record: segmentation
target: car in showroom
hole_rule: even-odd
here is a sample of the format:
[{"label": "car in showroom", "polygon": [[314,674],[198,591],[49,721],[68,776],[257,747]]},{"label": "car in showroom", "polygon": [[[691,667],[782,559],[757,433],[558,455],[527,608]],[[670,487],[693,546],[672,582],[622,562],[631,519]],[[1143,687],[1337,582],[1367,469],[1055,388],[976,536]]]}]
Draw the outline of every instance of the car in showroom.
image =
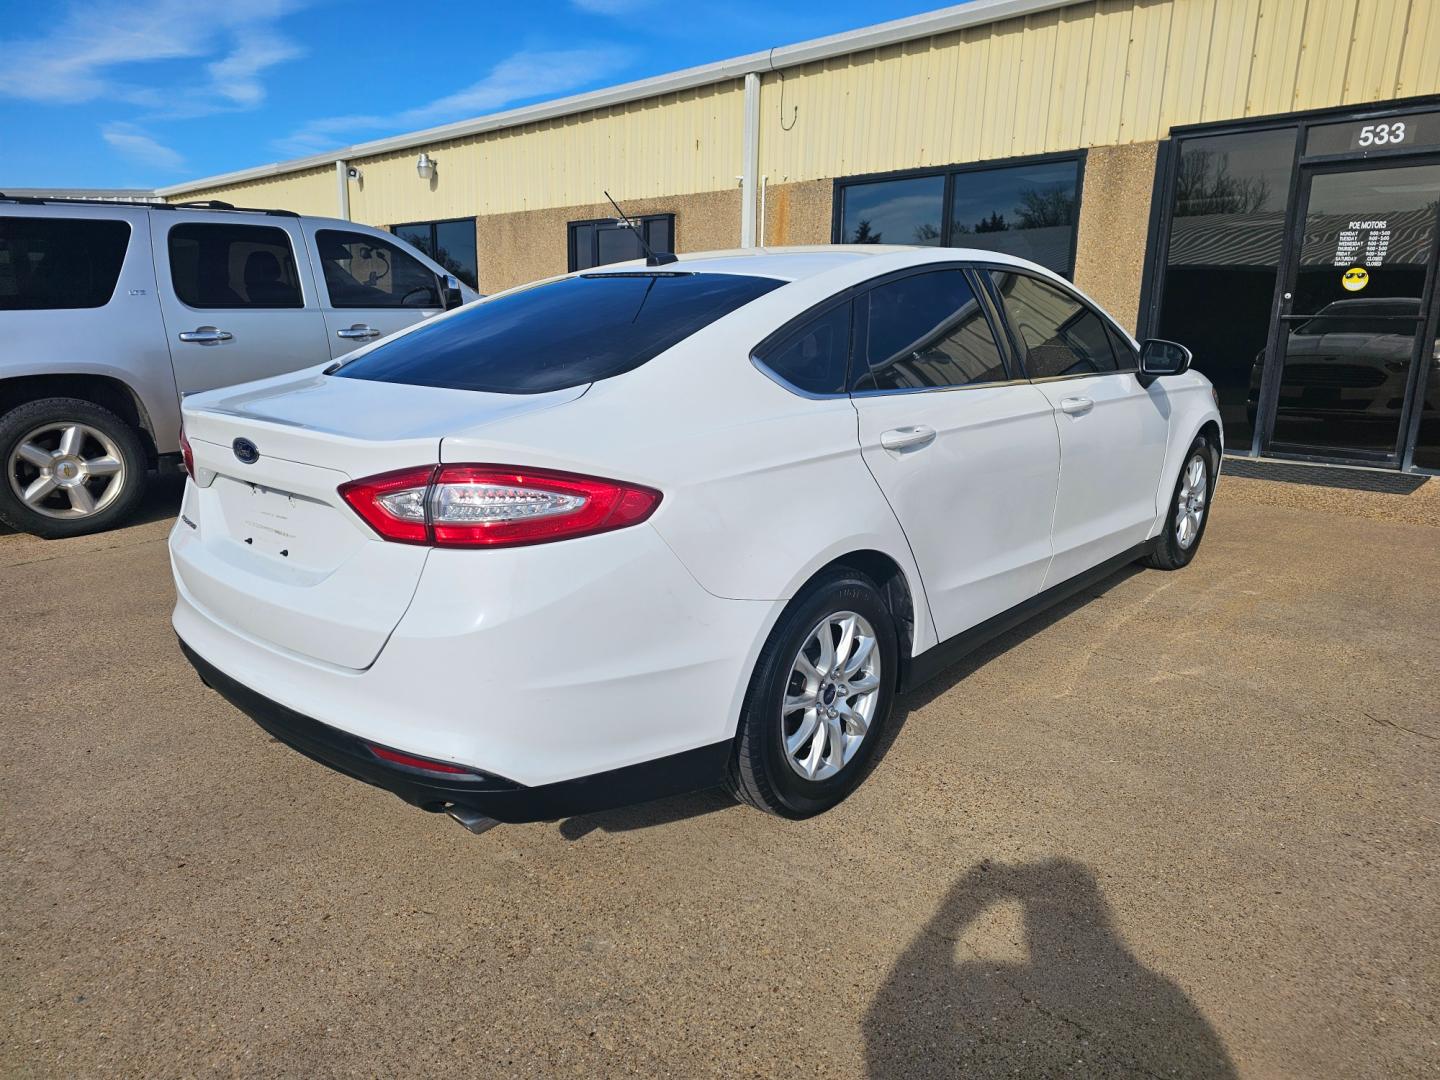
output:
[{"label": "car in showroom", "polygon": [[279,739],[329,766],[480,831],[495,823],[550,819],[722,783],[748,804],[793,819],[836,805],[863,776],[898,691],[928,679],[963,652],[1130,561],[1173,570],[1191,561],[1203,537],[1223,445],[1215,395],[1179,344],[1135,341],[1067,281],[1035,265],[995,253],[929,248],[839,247],[661,257],[530,284],[444,315],[328,366],[185,399],[184,428],[191,475],[170,541],[177,595],[173,627],[202,679]]},{"label": "car in showroom", "polygon": [[101,531],[119,524],[139,504],[146,478],[179,461],[180,398],[192,393],[313,366],[476,297],[475,292],[402,240],[369,226],[277,210],[245,210],[220,202],[176,204],[114,202],[0,194],[0,464],[0,523],[41,537],[60,538]]}]

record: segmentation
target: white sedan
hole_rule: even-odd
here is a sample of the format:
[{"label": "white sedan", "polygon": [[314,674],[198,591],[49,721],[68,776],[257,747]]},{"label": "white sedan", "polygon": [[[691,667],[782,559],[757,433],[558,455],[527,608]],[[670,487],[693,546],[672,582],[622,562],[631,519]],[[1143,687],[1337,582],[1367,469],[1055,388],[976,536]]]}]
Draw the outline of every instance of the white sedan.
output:
[{"label": "white sedan", "polygon": [[204,680],[280,739],[323,763],[481,831],[496,822],[549,819],[720,783],[761,809],[797,819],[831,808],[861,780],[897,693],[928,678],[965,651],[1131,560],[1170,570],[1190,562],[1203,536],[1223,443],[1214,394],[1182,346],[1151,340],[1143,348],[1068,282],[1031,263],[979,250],[855,247],[711,254],[587,271],[494,296],[377,343],[339,364],[186,398],[183,413],[190,478],[170,544],[178,596],[173,625]]}]

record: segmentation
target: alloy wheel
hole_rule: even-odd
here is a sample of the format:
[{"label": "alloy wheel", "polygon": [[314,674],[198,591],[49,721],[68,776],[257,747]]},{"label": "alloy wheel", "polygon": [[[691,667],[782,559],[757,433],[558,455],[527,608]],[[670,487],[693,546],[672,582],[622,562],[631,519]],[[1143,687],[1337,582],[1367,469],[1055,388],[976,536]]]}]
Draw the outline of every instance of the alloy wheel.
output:
[{"label": "alloy wheel", "polygon": [[850,762],[865,739],[875,715],[881,684],[881,660],[874,629],[863,616],[849,610],[829,615],[810,631],[792,665],[782,706],[781,733],[787,762],[793,771],[807,781],[823,781],[835,775]]},{"label": "alloy wheel", "polygon": [[28,509],[47,517],[65,519],[85,518],[98,513],[115,501],[125,487],[127,477],[124,459],[115,441],[104,432],[92,426],[76,422],[52,422],[32,430],[21,439],[8,457],[7,474],[11,488]]},{"label": "alloy wheel", "polygon": [[1188,550],[1195,542],[1199,535],[1207,507],[1208,489],[1206,464],[1202,454],[1196,452],[1186,464],[1177,496],[1175,521],[1176,541],[1182,549]]}]

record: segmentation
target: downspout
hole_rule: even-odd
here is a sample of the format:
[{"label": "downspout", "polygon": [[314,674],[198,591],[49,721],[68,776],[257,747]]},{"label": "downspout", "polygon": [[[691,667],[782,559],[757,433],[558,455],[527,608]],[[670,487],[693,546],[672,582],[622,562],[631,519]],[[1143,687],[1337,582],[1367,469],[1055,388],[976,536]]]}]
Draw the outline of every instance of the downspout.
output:
[{"label": "downspout", "polygon": [[338,215],[341,219],[350,220],[350,204],[348,184],[348,162],[344,160],[335,160],[336,174]]},{"label": "downspout", "polygon": [[758,73],[750,72],[744,76],[744,105],[743,156],[741,186],[742,197],[741,220],[741,248],[754,247],[756,242],[756,202],[759,134],[760,80]]}]

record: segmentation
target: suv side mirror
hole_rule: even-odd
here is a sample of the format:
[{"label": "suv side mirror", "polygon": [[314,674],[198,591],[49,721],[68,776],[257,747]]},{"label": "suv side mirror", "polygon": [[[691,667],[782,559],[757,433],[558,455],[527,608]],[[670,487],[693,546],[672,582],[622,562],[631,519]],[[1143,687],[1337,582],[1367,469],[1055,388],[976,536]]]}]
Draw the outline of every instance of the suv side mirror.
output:
[{"label": "suv side mirror", "polygon": [[447,274],[442,277],[443,301],[444,310],[451,310],[462,305],[464,301],[458,279],[453,275]]},{"label": "suv side mirror", "polygon": [[1140,361],[1140,371],[1142,375],[1155,376],[1177,375],[1183,373],[1189,369],[1193,359],[1191,351],[1184,346],[1174,342],[1160,339],[1147,339],[1142,346]]}]

